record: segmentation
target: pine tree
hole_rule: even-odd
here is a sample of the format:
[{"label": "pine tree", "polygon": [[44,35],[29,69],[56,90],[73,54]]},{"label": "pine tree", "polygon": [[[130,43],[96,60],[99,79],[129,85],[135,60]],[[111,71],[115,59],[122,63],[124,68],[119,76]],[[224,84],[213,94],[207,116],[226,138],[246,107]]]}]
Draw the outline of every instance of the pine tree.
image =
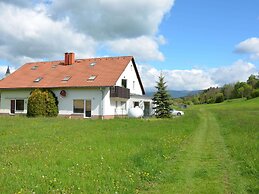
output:
[{"label": "pine tree", "polygon": [[158,118],[170,118],[171,116],[171,97],[168,93],[166,89],[167,88],[166,83],[164,80],[164,76],[162,74],[159,76],[159,80],[157,83],[156,81],[157,85],[155,88],[157,89],[157,91],[154,95],[152,99],[154,103],[155,107],[155,116]]}]

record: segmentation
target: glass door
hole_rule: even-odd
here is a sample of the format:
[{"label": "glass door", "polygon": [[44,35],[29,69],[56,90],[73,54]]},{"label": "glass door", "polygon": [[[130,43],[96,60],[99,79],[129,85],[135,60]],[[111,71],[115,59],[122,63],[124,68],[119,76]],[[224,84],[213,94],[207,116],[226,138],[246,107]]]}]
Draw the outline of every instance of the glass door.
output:
[{"label": "glass door", "polygon": [[15,100],[11,100],[11,111],[10,109],[11,114],[15,114]]},{"label": "glass door", "polygon": [[85,100],[85,117],[91,117],[91,100]]}]

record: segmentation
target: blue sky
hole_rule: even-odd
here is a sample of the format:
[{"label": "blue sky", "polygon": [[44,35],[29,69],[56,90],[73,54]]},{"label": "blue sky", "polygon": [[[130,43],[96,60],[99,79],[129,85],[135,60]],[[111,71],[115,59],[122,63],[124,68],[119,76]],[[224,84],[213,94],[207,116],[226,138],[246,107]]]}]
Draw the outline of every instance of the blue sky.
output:
[{"label": "blue sky", "polygon": [[163,21],[160,27],[160,31],[167,39],[168,43],[161,48],[166,57],[165,68],[171,68],[170,65],[178,69],[184,69],[192,67],[201,66],[210,67],[225,66],[240,58],[247,57],[245,56],[241,56],[233,51],[236,44],[250,37],[258,37],[259,33],[259,1],[255,0],[226,0],[228,1],[221,0],[215,1],[197,0],[189,1],[185,0],[175,1],[175,4],[168,15]]},{"label": "blue sky", "polygon": [[136,60],[144,85],[148,89],[154,88],[155,81],[162,71],[165,76],[169,89],[180,90],[190,90],[205,89],[212,86],[221,86],[227,83],[233,83],[237,81],[245,81],[249,75],[259,73],[259,0],[219,0],[215,1],[199,0],[123,0],[92,0],[86,1],[76,0],[72,1],[68,0],[36,0],[32,1],[22,0],[0,0],[0,7],[2,11],[0,15],[0,77],[3,76],[8,64],[13,71],[26,62],[63,59],[64,52],[75,52],[77,58],[108,56],[133,55]]}]

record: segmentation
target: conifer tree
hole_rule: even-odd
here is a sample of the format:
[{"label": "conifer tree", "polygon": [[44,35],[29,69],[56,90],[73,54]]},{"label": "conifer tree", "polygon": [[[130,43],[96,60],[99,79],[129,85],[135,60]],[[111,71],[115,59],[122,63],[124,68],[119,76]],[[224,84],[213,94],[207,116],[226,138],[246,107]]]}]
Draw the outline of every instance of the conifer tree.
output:
[{"label": "conifer tree", "polygon": [[154,87],[158,90],[157,91],[154,95],[152,99],[155,106],[155,116],[158,118],[170,118],[171,116],[171,97],[168,93],[166,89],[167,88],[166,83],[164,80],[164,76],[162,74],[159,76],[159,80],[156,82],[157,84],[158,85]]}]

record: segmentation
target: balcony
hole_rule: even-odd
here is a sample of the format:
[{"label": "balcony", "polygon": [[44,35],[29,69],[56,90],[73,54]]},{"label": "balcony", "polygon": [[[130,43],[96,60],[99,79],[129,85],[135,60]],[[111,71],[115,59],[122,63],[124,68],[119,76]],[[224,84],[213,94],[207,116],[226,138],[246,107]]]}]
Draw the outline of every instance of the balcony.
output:
[{"label": "balcony", "polygon": [[116,98],[120,98],[129,99],[130,97],[130,89],[118,86],[112,86],[114,87],[110,87],[110,97]]}]

